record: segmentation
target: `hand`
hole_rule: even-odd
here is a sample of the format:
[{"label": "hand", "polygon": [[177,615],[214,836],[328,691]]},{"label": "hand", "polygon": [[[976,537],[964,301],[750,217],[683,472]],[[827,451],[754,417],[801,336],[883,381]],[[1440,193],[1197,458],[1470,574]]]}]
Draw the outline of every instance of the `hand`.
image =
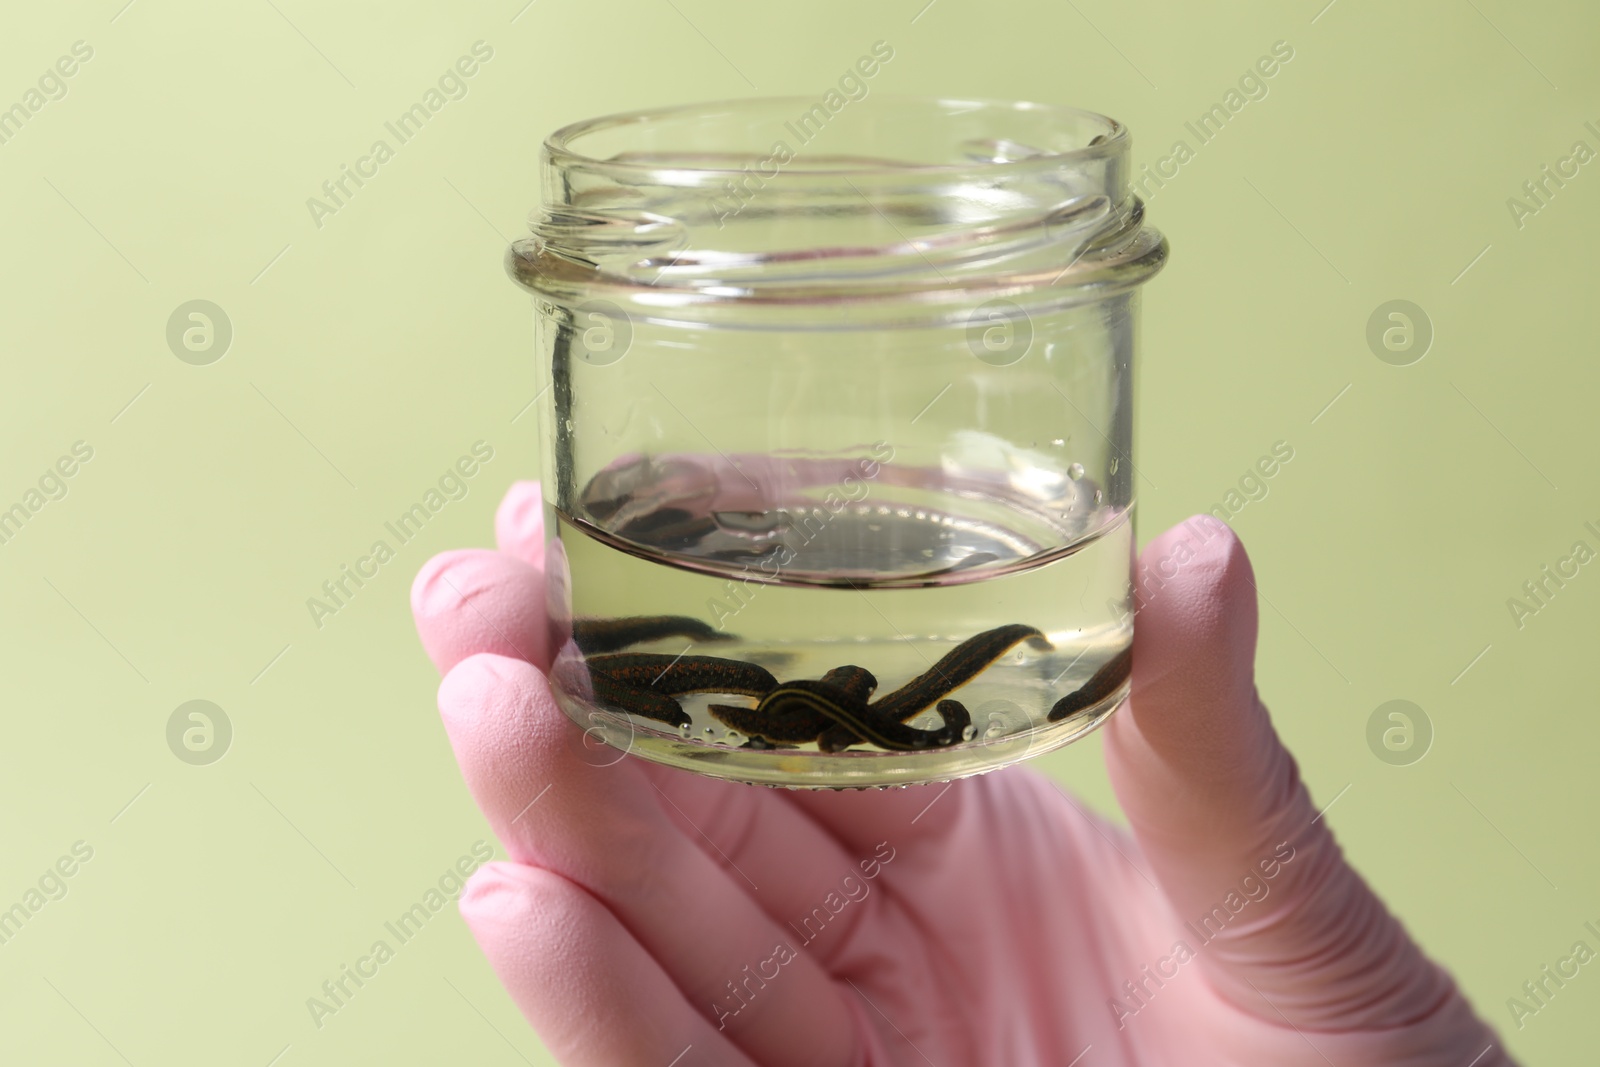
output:
[{"label": "hand", "polygon": [[537,484],[517,484],[497,513],[498,552],[466,550],[436,556],[419,574],[411,598],[423,644],[443,673],[438,705],[467,784],[511,859],[479,869],[462,895],[461,911],[499,976],[552,1053],[565,1065],[765,1065],[769,1067],[1194,1064],[1503,1066],[1512,1062],[1442,970],[1427,960],[1344,859],[1255,694],[1252,668],[1257,622],[1251,565],[1232,531],[1203,515],[1156,538],[1141,556],[1132,699],[1106,724],[1105,755],[1132,837],[1088,812],[1046,779],[1020,766],[956,783],[879,792],[787,792],[721,782],[599,749],[557,708],[544,678],[550,657],[543,616],[543,528]]}]

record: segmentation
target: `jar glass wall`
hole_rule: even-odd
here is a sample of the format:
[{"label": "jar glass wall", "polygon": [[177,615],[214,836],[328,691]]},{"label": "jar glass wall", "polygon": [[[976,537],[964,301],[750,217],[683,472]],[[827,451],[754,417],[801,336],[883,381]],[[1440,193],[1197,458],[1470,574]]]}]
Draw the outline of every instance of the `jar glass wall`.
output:
[{"label": "jar glass wall", "polygon": [[1129,136],[1112,118],[1036,104],[867,98],[837,107],[798,98],[713,104],[596,119],[557,131],[544,146],[544,207],[507,259],[514,278],[535,295],[544,441],[553,689],[566,712],[609,747],[722,778],[803,787],[875,786],[945,779],[995,768],[1064,744],[1098,725],[1125,697],[1129,665],[1135,471],[1132,455],[1138,287],[1165,262],[1166,245],[1127,186]]}]

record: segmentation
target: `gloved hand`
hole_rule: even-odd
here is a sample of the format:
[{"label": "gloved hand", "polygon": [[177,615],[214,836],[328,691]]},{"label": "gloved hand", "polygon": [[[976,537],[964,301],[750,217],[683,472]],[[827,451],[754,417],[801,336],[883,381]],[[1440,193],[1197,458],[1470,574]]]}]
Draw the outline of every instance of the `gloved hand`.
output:
[{"label": "gloved hand", "polygon": [[1230,530],[1204,515],[1163,533],[1142,552],[1131,701],[1106,724],[1105,753],[1131,838],[1023,766],[949,784],[870,792],[779,791],[722,782],[658,766],[600,747],[558,709],[545,682],[550,652],[543,621],[543,534],[538,485],[517,484],[497,513],[498,552],[465,549],[435,557],[416,578],[411,600],[424,647],[443,673],[438,705],[465,780],[511,859],[480,868],[461,896],[461,911],[506,988],[563,1065],[838,1067],[867,1064],[985,1067],[1237,1064],[1259,1067],[1410,1065],[1501,1067],[1512,1062],[1445,972],[1427,959],[1344,859],[1258,700],[1251,673],[1258,621],[1250,562]]}]

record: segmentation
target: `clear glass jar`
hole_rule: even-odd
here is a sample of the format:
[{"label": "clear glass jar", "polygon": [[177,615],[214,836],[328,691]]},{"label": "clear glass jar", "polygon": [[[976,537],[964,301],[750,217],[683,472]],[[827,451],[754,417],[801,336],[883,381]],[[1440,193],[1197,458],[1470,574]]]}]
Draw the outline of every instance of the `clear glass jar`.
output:
[{"label": "clear glass jar", "polygon": [[1134,378],[1138,287],[1163,265],[1168,249],[1128,186],[1130,136],[1113,118],[1053,105],[871,97],[838,105],[794,97],[708,104],[598,118],[556,131],[543,146],[543,209],[507,256],[512,277],[534,294],[543,410],[553,688],[562,707],[587,730],[592,762],[621,759],[617,750],[717,777],[798,788],[877,786],[949,779],[1006,765],[1074,740],[1102,722],[1126,696],[1132,624]]}]

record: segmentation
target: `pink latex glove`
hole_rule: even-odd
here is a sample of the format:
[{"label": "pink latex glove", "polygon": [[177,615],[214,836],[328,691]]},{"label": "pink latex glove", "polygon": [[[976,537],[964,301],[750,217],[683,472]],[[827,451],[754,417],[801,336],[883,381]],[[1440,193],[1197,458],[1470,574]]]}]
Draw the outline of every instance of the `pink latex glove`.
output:
[{"label": "pink latex glove", "polygon": [[1190,1064],[1501,1067],[1512,1062],[1445,973],[1426,958],[1344,859],[1258,700],[1252,678],[1257,619],[1252,569],[1232,531],[1203,515],[1154,539],[1141,556],[1140,590],[1153,589],[1138,613],[1131,701],[1106,724],[1105,755],[1132,837],[1087,811],[1045,778],[1021,766],[952,784],[873,792],[789,792],[731,784],[662,767],[596,745],[556,707],[545,680],[549,651],[543,624],[542,521],[537,484],[517,484],[497,513],[498,552],[466,550],[436,556],[418,575],[411,599],[424,646],[445,676],[438,700],[462,773],[512,861],[480,868],[463,893],[460,910],[501,979],[549,1049],[565,1065],[767,1065],[771,1067]]}]

